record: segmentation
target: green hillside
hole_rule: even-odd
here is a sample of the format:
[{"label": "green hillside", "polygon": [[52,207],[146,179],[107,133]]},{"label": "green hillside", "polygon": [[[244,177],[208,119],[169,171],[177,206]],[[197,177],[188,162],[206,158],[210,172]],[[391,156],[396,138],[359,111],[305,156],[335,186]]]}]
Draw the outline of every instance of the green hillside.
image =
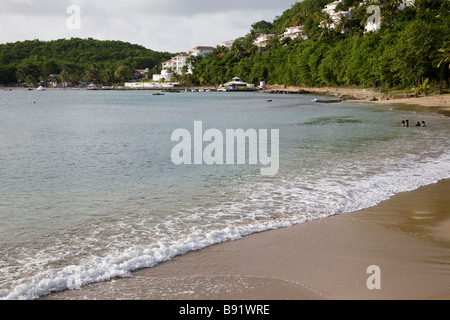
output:
[{"label": "green hillside", "polygon": [[[325,28],[320,25],[331,18],[321,11],[330,0],[305,0],[295,4],[272,22],[261,21],[254,24],[248,34],[236,40],[231,49],[220,47],[208,57],[196,61],[193,81],[202,84],[222,84],[237,76],[249,83],[257,83],[264,81],[269,84],[275,84],[301,86],[349,86],[395,88],[409,88],[416,87],[427,79],[437,87],[449,87],[450,15],[450,0],[416,0],[414,6],[407,7],[403,10],[397,9],[402,0],[355,1],[351,0],[343,0],[336,10],[347,10],[351,7],[352,18],[343,18],[338,21],[335,29]],[[282,39],[275,37],[264,48],[258,49],[253,43],[259,33],[283,34],[285,28],[302,25],[307,39]],[[374,4],[381,8],[382,19],[381,30],[374,32],[364,32],[370,14],[367,7]]]},{"label": "green hillside", "polygon": [[66,75],[67,80],[96,80],[105,84],[110,84],[116,80],[114,75],[120,66],[126,66],[127,71],[138,69],[153,68],[163,61],[170,58],[173,54],[153,51],[139,45],[118,41],[103,41],[91,39],[83,39],[73,38],[69,40],[64,39],[46,42],[37,40],[3,44],[0,45],[0,83],[36,83],[44,80],[51,74],[59,74]]}]

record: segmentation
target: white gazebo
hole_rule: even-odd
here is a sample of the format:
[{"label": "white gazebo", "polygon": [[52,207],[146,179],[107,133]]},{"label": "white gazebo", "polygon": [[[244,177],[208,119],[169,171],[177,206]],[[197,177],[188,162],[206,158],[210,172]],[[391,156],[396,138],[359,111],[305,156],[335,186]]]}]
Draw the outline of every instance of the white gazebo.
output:
[{"label": "white gazebo", "polygon": [[238,77],[234,77],[232,81],[224,84],[224,86],[229,87],[240,87],[244,86],[247,87],[248,85],[247,83],[240,81],[242,80]]},{"label": "white gazebo", "polygon": [[244,82],[238,77],[234,77],[232,81],[221,85],[218,91],[251,91],[255,90],[254,86],[248,84]]}]

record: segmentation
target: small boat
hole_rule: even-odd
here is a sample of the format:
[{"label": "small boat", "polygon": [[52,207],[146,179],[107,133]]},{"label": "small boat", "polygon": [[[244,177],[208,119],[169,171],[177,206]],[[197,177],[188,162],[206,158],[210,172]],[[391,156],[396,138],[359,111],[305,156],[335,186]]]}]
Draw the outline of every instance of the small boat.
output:
[{"label": "small boat", "polygon": [[335,99],[325,100],[321,100],[315,99],[315,101],[313,102],[325,104],[340,103],[344,100],[340,99]]},{"label": "small boat", "polygon": [[165,94],[162,93],[153,93],[154,96],[161,96]]},{"label": "small boat", "polygon": [[39,86],[36,90],[37,91],[45,91],[45,88],[43,86]]}]

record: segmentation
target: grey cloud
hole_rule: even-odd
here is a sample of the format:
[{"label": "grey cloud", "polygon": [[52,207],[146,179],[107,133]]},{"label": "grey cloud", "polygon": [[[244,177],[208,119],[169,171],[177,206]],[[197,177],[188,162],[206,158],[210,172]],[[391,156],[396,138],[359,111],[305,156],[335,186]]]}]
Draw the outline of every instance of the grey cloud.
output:
[{"label": "grey cloud", "polygon": [[[190,0],[152,0],[148,1],[140,0],[31,0],[0,0],[0,25],[3,29],[0,35],[0,43],[19,41],[30,39],[52,40],[62,38],[78,37],[85,38],[90,37],[105,40],[118,40],[140,44],[152,49],[175,52],[188,50],[197,45],[216,45],[222,41],[234,39],[239,36],[244,36],[250,29],[251,24],[262,19],[271,21],[276,15],[280,15],[293,4],[296,0],[232,0],[224,1]],[[81,30],[68,30],[65,23],[69,16],[66,11],[70,5],[78,5],[81,10]]]},{"label": "grey cloud", "polygon": [[55,1],[51,1],[19,0],[1,0],[0,5],[0,15],[17,16],[40,16],[44,17],[54,15],[60,15],[65,12],[67,7],[71,4],[70,0]]},{"label": "grey cloud", "polygon": [[288,8],[296,1],[292,0],[249,0],[245,1],[239,0],[215,1],[207,0],[152,0],[148,1],[140,0],[97,0],[95,1],[89,0],[3,0],[0,3],[0,14],[7,15],[15,14],[20,15],[41,15],[46,16],[64,13],[67,7],[71,5],[78,5],[84,11],[93,15],[122,15],[126,16],[147,14],[151,16],[159,15],[172,16],[193,16],[208,13],[239,11],[283,10]]}]

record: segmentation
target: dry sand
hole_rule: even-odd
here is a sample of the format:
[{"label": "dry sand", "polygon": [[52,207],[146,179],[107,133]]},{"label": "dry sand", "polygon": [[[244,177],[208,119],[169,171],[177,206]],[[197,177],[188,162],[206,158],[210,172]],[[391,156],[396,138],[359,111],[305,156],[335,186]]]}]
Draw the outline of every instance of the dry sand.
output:
[{"label": "dry sand", "polygon": [[[139,271],[131,278],[114,280],[110,282],[91,285],[75,291],[67,291],[51,295],[46,299],[63,299],[200,300],[308,300],[334,299],[343,300],[378,300],[382,299],[395,300],[450,299],[450,196],[450,179],[434,185],[427,186],[412,192],[400,194],[376,207],[357,212],[327,218],[287,228],[256,234],[240,240],[224,243],[184,255],[152,268]],[[380,268],[381,290],[368,290],[367,281],[371,274],[367,274],[368,267],[374,265]]]},{"label": "dry sand", "polygon": [[375,103],[382,104],[390,103],[391,104],[400,104],[417,105],[427,107],[441,107],[447,109],[445,110],[450,110],[450,94],[446,94],[440,95],[436,94],[432,95],[419,97],[404,98],[390,99],[388,102],[387,100],[375,101]]}]

